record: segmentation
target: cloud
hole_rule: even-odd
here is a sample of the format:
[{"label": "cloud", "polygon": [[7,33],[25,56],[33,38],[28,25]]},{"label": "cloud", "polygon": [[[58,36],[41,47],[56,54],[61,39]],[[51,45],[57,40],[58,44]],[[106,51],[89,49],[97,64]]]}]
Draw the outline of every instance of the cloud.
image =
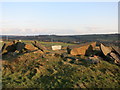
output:
[{"label": "cloud", "polygon": [[0,29],[2,30],[2,34],[6,34],[15,35],[29,35],[38,34],[36,35],[43,34],[55,34],[60,35],[65,34],[69,35],[67,34],[76,34],[78,33],[74,30],[70,29],[57,29],[53,28],[49,29],[41,28],[9,28],[11,29],[5,28]]},{"label": "cloud", "polygon": [[119,30],[115,29],[113,29],[110,27],[105,28],[107,27],[102,27],[92,26],[94,27],[90,26],[92,27],[85,27],[86,34],[87,33],[95,33],[93,34],[97,33],[95,34],[102,33],[108,33],[109,35],[109,32],[117,32]]},{"label": "cloud", "polygon": [[98,34],[102,33],[100,34],[105,33],[109,33],[114,32],[112,33],[117,32],[117,30],[111,29],[106,29],[101,27],[97,27],[93,26],[95,27],[87,27],[75,29],[76,30],[70,29],[62,29],[52,28],[48,29],[46,28],[1,28],[0,31],[3,31],[1,32],[0,33],[0,34],[7,35],[49,35],[53,34],[60,35],[75,35],[90,34]]}]

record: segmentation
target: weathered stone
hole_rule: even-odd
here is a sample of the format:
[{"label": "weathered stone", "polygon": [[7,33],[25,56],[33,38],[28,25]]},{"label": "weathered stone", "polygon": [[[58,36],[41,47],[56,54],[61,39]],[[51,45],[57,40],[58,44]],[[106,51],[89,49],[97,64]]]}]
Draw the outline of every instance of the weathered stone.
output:
[{"label": "weathered stone", "polygon": [[101,43],[100,48],[101,50],[105,56],[109,54],[112,50],[108,47],[107,47],[102,44]]},{"label": "weathered stone", "polygon": [[67,46],[67,53],[70,54],[71,49],[69,48],[71,47]]},{"label": "weathered stone", "polygon": [[93,50],[96,48],[96,42],[91,42],[90,45],[92,46]]},{"label": "weathered stone", "polygon": [[87,55],[92,55],[93,51],[93,46],[91,44],[86,51],[85,54],[85,55],[89,56]]},{"label": "weathered stone", "polygon": [[[92,42],[92,43],[87,43],[77,46],[75,48],[70,48],[68,47],[69,50],[67,50],[69,54],[69,51],[70,51],[70,53],[71,55],[91,55],[93,51],[93,48],[95,48],[96,45],[96,42]],[[71,50],[70,50],[71,49]]]},{"label": "weathered stone", "polygon": [[19,41],[15,40],[14,39],[13,44],[15,44]]},{"label": "weathered stone", "polygon": [[114,53],[110,53],[110,54],[115,61],[115,63],[120,65],[120,57]]},{"label": "weathered stone", "polygon": [[27,50],[30,50],[31,51],[39,49],[33,46],[34,45],[26,44],[25,46],[26,51]]},{"label": "weathered stone", "polygon": [[117,53],[120,55],[120,48],[116,46],[112,46],[112,49]]},{"label": "weathered stone", "polygon": [[2,54],[11,52],[15,52],[16,50],[16,45],[15,41],[8,43],[4,43],[4,44],[1,51],[2,51]]},{"label": "weathered stone", "polygon": [[67,58],[66,61],[69,62],[73,60],[71,58]]},{"label": "weathered stone", "polygon": [[5,50],[6,48],[7,52],[14,52],[16,49],[16,47],[14,43],[9,43],[7,44]]},{"label": "weathered stone", "polygon": [[7,55],[12,56],[16,56],[18,54],[15,52],[8,52]]},{"label": "weathered stone", "polygon": [[[120,53],[116,50],[114,49],[116,48],[111,47],[107,47],[102,44],[101,45],[101,49],[103,53],[105,56],[109,56],[110,58],[112,57],[112,60],[113,58],[115,63],[120,65],[120,58],[118,54],[119,54]],[[118,53],[117,55],[114,51],[114,50]],[[110,56],[111,56],[111,57],[110,57]]]},{"label": "weathered stone", "polygon": [[20,53],[25,47],[25,43],[19,42],[17,42],[16,44],[16,48]]},{"label": "weathered stone", "polygon": [[46,47],[45,47],[41,44],[36,41],[32,42],[33,45],[39,49],[44,52],[46,51]]},{"label": "weathered stone", "polygon": [[95,49],[96,50],[100,51],[100,47],[98,46],[96,46]]},{"label": "weathered stone", "polygon": [[40,50],[36,50],[38,51],[34,51],[33,53],[38,53],[42,54],[44,53]]},{"label": "weathered stone", "polygon": [[87,54],[92,52],[92,46],[90,45],[85,45],[87,46],[83,46],[78,48],[73,48],[70,53],[70,54],[75,55],[89,55]]},{"label": "weathered stone", "polygon": [[5,50],[6,44],[7,43],[4,43],[1,49],[1,53],[2,52]]},{"label": "weathered stone", "polygon": [[[2,48],[2,52],[4,53],[15,52],[20,53],[21,52],[24,50],[29,50],[30,51],[38,49],[33,46],[28,44],[23,43],[25,42],[21,42],[13,41],[12,43],[8,43],[8,44],[5,43]],[[19,52],[17,52],[17,51],[18,51]]]}]

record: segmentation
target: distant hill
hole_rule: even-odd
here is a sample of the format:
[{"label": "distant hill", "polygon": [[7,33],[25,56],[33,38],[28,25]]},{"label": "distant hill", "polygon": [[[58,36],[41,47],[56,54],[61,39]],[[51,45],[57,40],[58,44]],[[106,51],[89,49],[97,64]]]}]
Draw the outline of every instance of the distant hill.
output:
[{"label": "distant hill", "polygon": [[44,35],[30,36],[11,36],[3,35],[2,38],[3,40],[7,39],[12,40],[37,40],[47,42],[59,42],[74,43],[81,43],[93,41],[101,42],[108,43],[114,43],[118,44],[119,42],[119,38],[117,37],[120,37],[120,34],[93,34],[91,35],[68,35],[64,36],[54,35]]}]

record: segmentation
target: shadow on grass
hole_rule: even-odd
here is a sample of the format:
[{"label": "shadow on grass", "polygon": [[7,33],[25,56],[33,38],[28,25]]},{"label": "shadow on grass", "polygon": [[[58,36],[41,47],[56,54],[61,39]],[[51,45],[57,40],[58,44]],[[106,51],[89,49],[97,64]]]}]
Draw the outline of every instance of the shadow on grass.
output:
[{"label": "shadow on grass", "polygon": [[11,52],[9,53],[4,53],[2,56],[2,60],[5,60],[10,61],[16,58],[18,58],[18,57],[28,53],[31,53],[39,50],[34,50],[32,51],[28,51],[20,53]]}]

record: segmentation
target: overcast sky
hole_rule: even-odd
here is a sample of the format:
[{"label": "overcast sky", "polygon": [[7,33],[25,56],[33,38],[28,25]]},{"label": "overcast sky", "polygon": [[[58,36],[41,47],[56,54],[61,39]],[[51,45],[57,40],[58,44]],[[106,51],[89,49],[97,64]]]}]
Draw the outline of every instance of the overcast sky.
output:
[{"label": "overcast sky", "polygon": [[0,29],[2,30],[2,34],[6,35],[31,35],[48,34],[67,35],[72,35],[91,34],[111,33],[115,33],[118,32],[118,3],[116,2],[3,2],[5,3],[1,3],[1,14],[1,19],[0,23],[2,26]]}]

